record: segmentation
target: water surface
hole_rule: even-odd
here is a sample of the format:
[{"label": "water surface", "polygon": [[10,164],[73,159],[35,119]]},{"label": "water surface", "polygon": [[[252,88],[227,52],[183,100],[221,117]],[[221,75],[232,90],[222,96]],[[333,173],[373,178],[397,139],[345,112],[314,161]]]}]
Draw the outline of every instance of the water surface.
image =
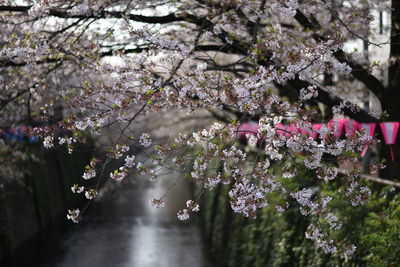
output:
[{"label": "water surface", "polygon": [[[81,267],[104,267],[117,266],[126,267],[130,266],[137,267],[177,267],[181,266],[200,267],[206,266],[201,237],[199,229],[193,219],[188,222],[180,222],[176,216],[176,212],[183,207],[189,196],[187,185],[179,182],[175,185],[166,198],[167,203],[166,207],[157,209],[148,204],[150,199],[162,196],[167,188],[176,177],[172,174],[155,183],[147,182],[144,177],[135,178],[131,176],[129,181],[124,181],[116,187],[112,182],[105,186],[102,196],[93,203],[82,221],[78,224],[70,224],[61,231],[47,233],[34,250],[33,260],[25,260],[30,262],[30,266]],[[16,262],[10,266],[23,266]]]}]

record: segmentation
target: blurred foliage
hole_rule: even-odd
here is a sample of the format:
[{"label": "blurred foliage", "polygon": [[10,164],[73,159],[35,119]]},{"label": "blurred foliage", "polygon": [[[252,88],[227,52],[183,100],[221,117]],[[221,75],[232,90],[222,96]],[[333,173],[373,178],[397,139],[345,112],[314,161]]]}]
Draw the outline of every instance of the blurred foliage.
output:
[{"label": "blurred foliage", "polygon": [[383,191],[382,197],[377,199],[371,203],[376,212],[369,212],[365,220],[365,227],[363,233],[360,237],[361,243],[366,250],[366,255],[364,259],[373,266],[398,266],[400,262],[400,195],[398,194],[393,197],[388,197],[387,193]]},{"label": "blurred foliage", "polygon": [[[325,183],[321,180],[319,190],[322,195],[334,197],[329,206],[343,223],[342,229],[332,233],[332,237],[339,241],[338,246],[343,247],[354,243],[358,248],[352,256],[347,257],[336,254],[326,254],[313,242],[305,238],[305,232],[310,222],[315,222],[316,218],[301,215],[295,201],[290,201],[290,207],[284,212],[278,212],[273,204],[259,211],[256,219],[249,219],[234,213],[230,208],[228,193],[230,185],[220,185],[212,191],[206,191],[202,198],[202,223],[212,262],[217,266],[397,266],[400,261],[400,196],[397,190],[392,187],[380,187],[363,181],[362,183],[374,187],[370,202],[365,206],[353,207],[345,197],[337,191],[338,186],[343,186],[339,181]],[[295,181],[299,187],[308,187],[315,178],[306,170],[301,170]],[[279,199],[272,199],[271,203],[279,203]]]}]

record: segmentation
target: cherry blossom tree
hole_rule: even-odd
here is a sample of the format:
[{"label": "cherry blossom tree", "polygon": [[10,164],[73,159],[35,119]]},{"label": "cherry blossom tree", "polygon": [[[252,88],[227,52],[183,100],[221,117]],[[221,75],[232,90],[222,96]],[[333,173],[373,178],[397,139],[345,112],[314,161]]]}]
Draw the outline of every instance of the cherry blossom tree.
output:
[{"label": "cherry blossom tree", "polygon": [[[302,214],[324,219],[309,227],[306,236],[316,241],[325,252],[350,254],[356,249],[354,244],[339,249],[329,237],[329,231],[340,229],[341,221],[329,207],[331,198],[320,194],[317,188],[322,183],[339,182],[338,188],[349,200],[349,205],[358,206],[366,202],[370,193],[368,188],[360,184],[360,171],[355,168],[339,172],[339,166],[358,162],[360,152],[375,141],[363,131],[342,139],[336,138],[334,126],[324,125],[317,132],[318,138],[311,138],[312,123],[327,120],[334,116],[343,115],[361,122],[375,122],[400,119],[399,97],[400,7],[398,1],[361,0],[357,1],[327,0],[231,0],[152,1],[61,0],[12,1],[2,0],[0,4],[0,17],[2,36],[0,64],[3,89],[0,95],[1,122],[3,127],[28,123],[35,126],[28,134],[42,137],[44,146],[66,145],[72,154],[76,142],[84,142],[87,137],[103,135],[112,129],[117,133],[104,161],[94,158],[83,172],[83,179],[94,181],[92,189],[72,184],[72,192],[84,194],[89,201],[96,197],[100,181],[106,177],[118,182],[126,179],[129,169],[136,169],[156,182],[166,169],[178,170],[182,175],[178,178],[193,181],[206,190],[213,190],[219,183],[230,184],[231,209],[248,217],[255,217],[259,208],[275,204],[277,211],[285,211],[289,199],[297,200]],[[187,130],[161,142],[134,126],[136,122],[155,113],[168,113],[177,110],[192,113],[198,111],[209,112],[215,121],[202,130],[191,132]],[[376,43],[369,29],[374,20],[371,10],[391,12],[390,39]],[[390,58],[388,62],[370,64],[365,52],[344,50],[345,45],[354,40],[362,40],[367,48],[374,47],[383,51],[390,46]],[[387,163],[380,176],[396,179],[400,174],[400,150],[397,143],[393,162],[387,147],[381,147],[381,157]],[[298,174],[298,168],[308,168],[315,176],[315,185],[305,188],[294,188],[292,182]],[[247,133],[248,145],[239,142],[240,124],[252,120],[258,122],[259,130]],[[185,208],[178,212],[178,219],[185,220],[200,209],[197,199],[187,201]],[[365,99],[365,92],[381,107],[367,111],[358,104]],[[120,167],[106,175],[104,165],[122,159]],[[69,210],[68,218],[77,223],[82,213],[81,209]],[[276,130],[280,123],[292,124],[303,131]],[[387,68],[389,73],[386,81],[373,74],[375,70]],[[155,207],[165,206],[164,196],[150,200]],[[146,158],[138,161],[131,150],[139,147]],[[281,194],[281,201],[274,203],[270,195]],[[63,107],[64,116],[57,116],[58,107]],[[68,131],[59,134],[60,127]],[[379,161],[373,169],[382,167]]]}]

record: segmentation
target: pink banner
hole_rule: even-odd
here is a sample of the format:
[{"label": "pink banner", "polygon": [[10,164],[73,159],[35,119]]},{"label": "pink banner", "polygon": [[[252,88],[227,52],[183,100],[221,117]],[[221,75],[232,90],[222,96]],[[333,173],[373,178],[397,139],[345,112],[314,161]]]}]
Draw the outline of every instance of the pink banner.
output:
[{"label": "pink banner", "polygon": [[313,125],[313,129],[315,132],[316,133],[315,138],[319,135],[319,132],[318,131],[322,128],[322,124],[318,123],[314,123]]},{"label": "pink banner", "polygon": [[374,137],[375,133],[375,129],[376,125],[375,123],[360,123],[359,125],[359,129],[361,130],[365,130],[365,131],[369,136]]},{"label": "pink banner", "polygon": [[[325,125],[333,130],[333,135],[338,138],[341,137],[344,128],[347,137],[353,137],[357,130],[364,130],[368,136],[374,137],[376,125],[375,123],[358,123],[357,121],[349,119],[343,118],[332,120]],[[307,135],[314,139],[319,135],[319,131],[324,124],[320,123],[316,123],[310,124],[310,127],[297,128],[294,124],[286,125],[279,123],[276,127],[276,133],[279,135],[283,135],[289,138],[295,131],[302,134]],[[384,134],[386,144],[395,143],[400,122],[389,122],[387,123],[381,123],[381,127]],[[257,135],[259,128],[258,122],[248,122],[241,124],[237,129],[239,139],[246,139],[247,134]],[[361,153],[362,158],[364,156],[369,146],[366,146]],[[393,157],[393,151],[392,153],[392,159]]]},{"label": "pink banner", "polygon": [[247,122],[242,124],[237,128],[238,133],[238,137],[241,138],[246,138],[246,135],[249,134],[257,135],[259,127],[259,124],[257,123],[251,123]]},{"label": "pink banner", "polygon": [[359,123],[358,122],[354,120],[349,119],[345,121],[344,124],[346,135],[348,137],[352,137],[354,136],[356,131],[357,131],[359,127]]},{"label": "pink banner", "polygon": [[[302,128],[298,128],[297,131],[304,135],[307,135],[313,139],[317,139],[316,138],[318,134],[316,131],[315,127],[314,129],[315,124],[309,124],[309,127]],[[319,126],[318,130],[320,128]]]},{"label": "pink banner", "polygon": [[331,120],[327,126],[329,127],[333,127],[333,133],[335,137],[339,137],[343,134],[342,133],[345,122],[347,119],[342,118],[340,119],[335,119]]},{"label": "pink banner", "polygon": [[393,144],[396,142],[399,125],[400,123],[398,122],[384,122],[380,123],[380,125],[381,128],[384,136],[385,142],[387,144]]},{"label": "pink banner", "polygon": [[[362,131],[363,130],[369,135],[367,136],[374,137],[375,133],[375,129],[376,125],[375,123],[360,123],[359,125],[359,129]],[[367,152],[368,146],[366,146],[361,153],[361,157],[364,157],[365,153]]]},{"label": "pink banner", "polygon": [[295,129],[295,128],[294,124],[291,124],[288,126],[281,123],[279,123],[276,128],[277,129],[276,131],[278,135],[282,135],[281,134],[287,137],[290,137]]},{"label": "pink banner", "polygon": [[385,143],[390,145],[390,146],[392,161],[394,161],[394,153],[392,145],[396,142],[399,125],[400,123],[398,122],[384,122],[379,124],[384,135]]}]

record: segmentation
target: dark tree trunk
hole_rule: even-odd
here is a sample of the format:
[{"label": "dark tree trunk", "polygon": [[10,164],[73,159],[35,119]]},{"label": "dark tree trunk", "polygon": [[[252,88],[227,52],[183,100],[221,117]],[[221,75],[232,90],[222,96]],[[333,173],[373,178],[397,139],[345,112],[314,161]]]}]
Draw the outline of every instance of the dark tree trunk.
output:
[{"label": "dark tree trunk", "polygon": [[[391,38],[389,66],[389,77],[387,89],[382,98],[382,109],[387,112],[389,116],[387,121],[400,121],[400,1],[396,1],[392,1],[391,28]],[[381,171],[381,176],[387,178],[400,178],[400,143],[398,138],[397,143],[391,146],[394,152],[394,160],[392,160],[391,155],[390,146],[383,143],[382,146],[381,157],[387,161],[387,167]]]}]

